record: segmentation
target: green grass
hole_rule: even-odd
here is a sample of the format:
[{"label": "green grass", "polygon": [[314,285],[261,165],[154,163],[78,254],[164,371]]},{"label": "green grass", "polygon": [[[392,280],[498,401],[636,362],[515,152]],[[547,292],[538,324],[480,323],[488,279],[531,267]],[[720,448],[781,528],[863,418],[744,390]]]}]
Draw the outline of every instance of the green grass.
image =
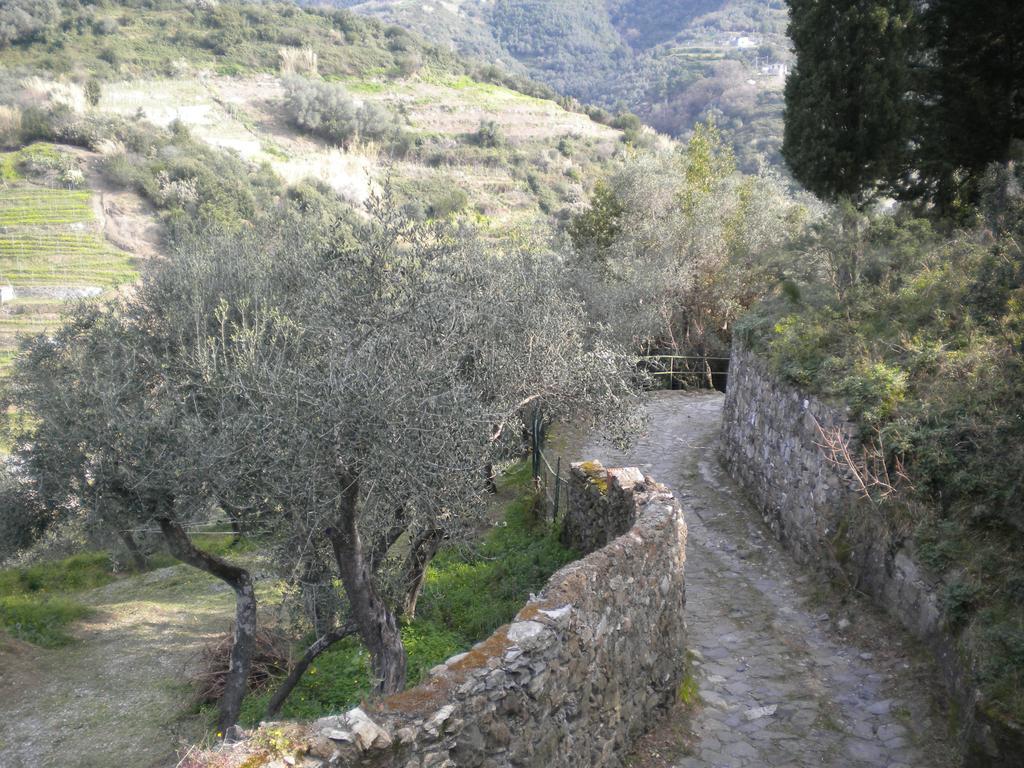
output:
[{"label": "green grass", "polygon": [[556,570],[577,557],[575,553],[562,547],[554,529],[535,523],[532,511],[534,499],[529,490],[529,468],[516,469],[515,481],[519,481],[525,471],[525,491],[509,505],[503,523],[493,529],[474,551],[467,552],[451,549],[439,553],[428,571],[419,610],[419,619],[446,627],[460,634],[468,645],[485,638],[500,626],[510,620],[523,605],[531,592],[538,590]]},{"label": "green grass", "polygon": [[[127,574],[115,570],[115,565],[110,555],[104,552],[84,552],[64,559],[44,562],[27,567],[0,570],[0,628],[16,638],[47,648],[53,648],[68,644],[72,639],[66,630],[71,623],[90,614],[92,610],[74,597],[79,593],[107,585]],[[221,557],[243,554],[258,549],[258,542],[244,540],[236,544],[232,533],[222,533],[212,526],[210,531],[194,537],[198,547]],[[180,564],[177,560],[165,554],[156,554],[149,559],[149,568],[153,569]]]},{"label": "green grass", "polygon": [[0,626],[15,638],[47,648],[54,648],[68,644],[73,640],[66,630],[71,623],[90,614],[92,610],[71,599],[53,596],[48,596],[42,599],[24,595],[16,595],[7,597],[0,597]]},{"label": "green grass", "polygon": [[53,648],[65,645],[72,640],[66,629],[74,621],[90,614],[90,609],[67,595],[76,592],[105,585],[115,578],[110,557],[104,553],[84,553],[61,560],[28,567],[0,571],[0,627],[14,637],[46,648]]},{"label": "green grass", "polygon": [[8,183],[20,180],[22,178],[17,166],[19,156],[19,152],[6,152],[0,154],[0,182],[4,183]]},{"label": "green grass", "polygon": [[[508,499],[503,521],[490,530],[474,548],[450,548],[439,553],[429,568],[416,620],[403,626],[402,635],[408,655],[408,685],[417,685],[432,667],[489,636],[498,627],[510,621],[523,606],[531,593],[539,590],[557,569],[576,558],[576,553],[561,546],[555,528],[535,521],[532,514],[533,499],[529,466],[524,463],[517,465],[499,479],[499,491]],[[358,640],[350,637],[316,659],[285,704],[280,715],[285,718],[310,719],[351,708],[370,693],[370,657]],[[271,690],[248,695],[243,706],[242,723],[253,726],[263,718]]]},{"label": "green grass", "polygon": [[46,562],[24,568],[7,569],[0,571],[0,596],[35,595],[73,592],[103,586],[114,580],[113,562],[108,554],[101,552],[89,552],[76,555],[57,561]]},{"label": "green grass", "polygon": [[[130,257],[112,246],[91,227],[93,216],[90,192],[26,187],[16,187],[0,191],[0,226],[11,230],[0,233],[0,278],[17,286],[62,285],[87,285],[110,286],[133,281],[138,278]],[[69,225],[90,225],[83,231],[68,230]]]}]

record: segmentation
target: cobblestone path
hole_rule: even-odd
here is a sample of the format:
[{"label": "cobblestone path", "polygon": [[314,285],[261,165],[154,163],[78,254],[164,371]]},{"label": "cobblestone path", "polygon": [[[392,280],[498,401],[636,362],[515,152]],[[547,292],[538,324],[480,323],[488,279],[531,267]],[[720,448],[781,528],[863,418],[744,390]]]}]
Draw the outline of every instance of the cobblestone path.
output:
[{"label": "cobblestone path", "polygon": [[664,392],[651,399],[649,432],[623,455],[596,439],[562,434],[555,445],[566,459],[599,459],[607,466],[636,466],[671,488],[683,503],[689,529],[686,570],[689,641],[701,702],[692,714],[685,739],[670,722],[660,726],[673,740],[686,742],[686,749],[639,749],[630,765],[682,768],[806,768],[821,766],[852,768],[946,768],[955,764],[953,745],[932,693],[938,689],[933,670],[903,633],[858,600],[841,600],[809,573],[793,563],[719,465],[715,456],[723,396]]}]

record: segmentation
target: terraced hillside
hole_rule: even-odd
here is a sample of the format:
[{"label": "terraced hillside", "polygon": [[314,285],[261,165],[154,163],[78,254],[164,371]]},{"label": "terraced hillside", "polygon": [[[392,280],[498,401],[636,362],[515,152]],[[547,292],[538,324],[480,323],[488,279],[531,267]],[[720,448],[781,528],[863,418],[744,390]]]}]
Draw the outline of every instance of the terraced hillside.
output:
[{"label": "terraced hillside", "polygon": [[[349,11],[274,3],[118,0],[89,6],[59,0],[60,44],[56,49],[36,34],[2,50],[0,72],[9,84],[0,101],[20,109],[41,107],[97,118],[111,114],[164,127],[181,125],[206,143],[234,152],[257,167],[265,162],[290,185],[312,179],[330,187],[357,207],[388,176],[400,201],[426,217],[464,211],[486,227],[533,226],[566,216],[584,201],[609,160],[625,147],[620,132],[561,106],[579,106],[526,94],[555,95],[548,89],[458,56],[442,39],[426,38]],[[296,76],[310,83],[342,85],[359,108],[368,103],[384,113],[401,138],[399,142],[375,140],[333,141],[297,128],[282,105],[283,81]],[[107,128],[98,125],[91,135],[107,135]],[[511,75],[524,70],[510,65]]]},{"label": "terraced hillside", "polygon": [[38,332],[52,326],[58,319],[62,303],[69,298],[98,295],[134,281],[138,275],[133,255],[114,246],[103,235],[97,218],[93,191],[40,187],[26,180],[17,180],[0,187],[0,283],[5,295],[0,305],[0,373],[9,364],[20,334]]},{"label": "terraced hillside", "polygon": [[[524,0],[496,0],[425,2],[418,0],[330,0],[335,4],[406,27],[430,39],[515,73],[522,71],[562,93],[614,110],[624,105],[659,131],[684,137],[696,122],[713,118],[733,143],[742,165],[749,171],[764,157],[777,163],[782,131],[782,87],[792,58],[786,33],[787,11],[784,0]],[[321,0],[302,0],[314,6]]]},{"label": "terraced hillside", "polygon": [[[347,147],[296,130],[282,114],[283,79],[271,74],[233,76],[199,73],[193,78],[168,78],[107,83],[97,109],[126,117],[140,115],[156,125],[167,126],[176,121],[210,144],[232,151],[254,164],[267,163],[291,185],[309,179],[322,182],[358,208],[387,175],[403,200],[429,213],[465,209],[476,214],[481,222],[500,228],[531,225],[581,205],[608,161],[621,151],[621,133],[578,113],[566,111],[555,103],[467,77],[427,71],[398,81],[372,76],[337,79],[359,104],[375,104],[396,117],[408,145],[400,155],[373,141],[358,141]],[[480,131],[491,131],[483,146]]]}]

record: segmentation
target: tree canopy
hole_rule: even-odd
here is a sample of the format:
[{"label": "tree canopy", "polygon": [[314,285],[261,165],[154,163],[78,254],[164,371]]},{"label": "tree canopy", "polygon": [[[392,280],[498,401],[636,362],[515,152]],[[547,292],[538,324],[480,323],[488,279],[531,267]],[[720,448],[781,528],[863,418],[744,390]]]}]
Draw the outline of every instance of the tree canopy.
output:
[{"label": "tree canopy", "polygon": [[900,175],[907,146],[910,25],[913,3],[909,0],[887,0],[820,2],[813,0],[790,0],[791,16],[789,31],[798,58],[786,84],[785,126],[782,153],[792,172],[808,189],[824,199],[859,196]]},{"label": "tree canopy", "polygon": [[218,728],[225,733],[237,720],[256,628],[256,596],[247,570],[207,553],[190,541],[189,526],[217,506],[268,531],[281,575],[326,592],[328,600],[307,602],[321,648],[347,634],[358,634],[371,654],[379,692],[392,693],[404,687],[407,666],[398,619],[413,612],[426,568],[443,541],[463,537],[483,515],[489,465],[515,451],[526,413],[587,418],[626,429],[637,414],[634,362],[602,326],[594,325],[560,275],[559,261],[542,247],[524,241],[500,251],[453,224],[411,222],[386,194],[370,203],[367,223],[327,228],[287,207],[241,231],[211,229],[180,237],[174,257],[152,269],[134,293],[107,303],[84,302],[73,309],[59,332],[27,341],[12,375],[11,399],[33,422],[18,438],[19,461],[55,505],[76,510],[117,533],[148,525],[159,526],[170,554],[227,582],[237,594],[235,638]]},{"label": "tree canopy", "polygon": [[827,201],[846,197],[863,204],[877,193],[899,196],[948,211],[978,201],[981,177],[989,163],[1010,160],[1015,142],[1024,137],[1024,15],[1012,0],[980,4],[964,0],[943,0],[921,5],[905,0],[873,0],[869,2],[790,0],[790,33],[798,60],[787,83],[783,154],[796,179]]}]

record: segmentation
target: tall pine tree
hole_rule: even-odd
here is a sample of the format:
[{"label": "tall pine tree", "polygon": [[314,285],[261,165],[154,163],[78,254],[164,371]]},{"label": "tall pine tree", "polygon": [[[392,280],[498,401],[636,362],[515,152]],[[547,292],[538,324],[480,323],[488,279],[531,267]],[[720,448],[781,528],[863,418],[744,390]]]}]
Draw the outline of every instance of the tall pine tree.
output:
[{"label": "tall pine tree", "polygon": [[974,201],[977,195],[977,182],[988,163],[1010,159],[1014,140],[1024,140],[1024,4],[1019,0],[931,0],[923,14],[924,46],[921,107],[918,115],[915,158],[921,184],[916,194],[948,211]]},{"label": "tall pine tree", "polygon": [[845,196],[860,204],[867,201],[873,192],[903,175],[907,162],[910,109],[908,99],[913,7],[913,0],[790,0],[791,17],[789,32],[798,58],[785,88],[786,112],[782,154],[797,179],[818,196],[831,201]]}]

